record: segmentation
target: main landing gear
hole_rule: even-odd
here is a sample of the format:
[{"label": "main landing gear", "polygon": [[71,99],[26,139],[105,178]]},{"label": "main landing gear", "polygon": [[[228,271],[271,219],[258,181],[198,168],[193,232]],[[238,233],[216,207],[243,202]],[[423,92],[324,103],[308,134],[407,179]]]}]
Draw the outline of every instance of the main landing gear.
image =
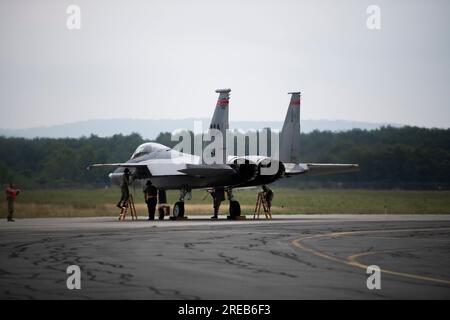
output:
[{"label": "main landing gear", "polygon": [[[241,220],[245,219],[245,216],[241,215],[241,210],[240,203],[236,200],[235,200],[231,189],[222,189],[212,190],[211,194],[213,198],[214,214],[213,219],[217,219],[219,210],[220,204],[225,199],[223,195],[224,191],[226,192],[229,203],[229,214],[226,219],[233,220]],[[184,200],[186,199],[190,200],[192,198],[191,193],[191,189],[186,187],[180,190],[180,194],[179,201],[176,202],[173,208],[171,219],[173,220],[188,219],[185,216],[185,211]]]},{"label": "main landing gear", "polygon": [[212,189],[208,191],[211,195],[213,199],[214,215],[210,218],[214,219],[218,219],[218,215],[221,202],[225,200],[225,191],[230,204],[229,207],[229,214],[226,219],[234,220],[243,219],[246,217],[241,215],[241,210],[239,202],[235,200],[233,196],[232,189],[221,188]]},{"label": "main landing gear", "polygon": [[245,218],[245,216],[241,216],[241,210],[240,203],[236,200],[234,200],[234,195],[233,197],[232,189],[228,189],[227,191],[227,195],[229,202],[229,216],[227,216],[227,219],[234,220],[246,219]]}]

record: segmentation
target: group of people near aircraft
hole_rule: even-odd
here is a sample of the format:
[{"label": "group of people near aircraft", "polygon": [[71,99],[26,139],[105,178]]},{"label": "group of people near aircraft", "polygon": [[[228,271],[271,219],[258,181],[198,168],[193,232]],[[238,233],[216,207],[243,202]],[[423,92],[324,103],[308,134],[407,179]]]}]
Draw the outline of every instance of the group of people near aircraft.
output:
[{"label": "group of people near aircraft", "polygon": [[[148,180],[143,190],[145,203],[147,204],[148,214],[148,220],[155,220],[156,207],[159,201],[160,206],[167,204],[167,199],[165,190],[161,189],[159,190],[154,186],[150,180]],[[116,206],[121,209],[125,209],[129,206],[130,194],[129,188],[130,182],[130,171],[127,167],[124,172],[120,186],[121,190],[121,197],[119,201]],[[164,217],[164,212],[160,212],[159,217],[161,221]]]},{"label": "group of people near aircraft", "polygon": [[[148,180],[143,190],[145,203],[147,204],[148,214],[148,220],[154,220],[155,218],[156,207],[158,203],[162,206],[167,204],[167,197],[165,189],[157,189],[150,180]],[[129,192],[130,178],[130,171],[127,167],[124,172],[120,186],[121,190],[121,197],[116,206],[121,209],[125,209],[129,206],[130,190]],[[218,216],[221,202],[225,200],[225,192],[224,188],[216,188],[216,189],[207,190],[213,199],[213,215],[210,219],[218,219]],[[273,192],[265,185],[263,189],[268,205],[270,206],[273,198]],[[164,220],[164,212],[159,212],[159,219]]]}]

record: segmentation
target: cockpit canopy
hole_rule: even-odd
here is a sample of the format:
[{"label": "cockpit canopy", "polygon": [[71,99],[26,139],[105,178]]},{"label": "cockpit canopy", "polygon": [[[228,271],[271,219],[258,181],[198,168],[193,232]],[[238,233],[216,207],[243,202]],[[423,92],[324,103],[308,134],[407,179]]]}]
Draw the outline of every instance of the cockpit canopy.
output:
[{"label": "cockpit canopy", "polygon": [[158,143],[150,142],[149,143],[145,143],[139,146],[135,151],[131,157],[131,159],[135,159],[139,157],[159,151],[164,150],[168,150],[169,148],[168,147]]}]

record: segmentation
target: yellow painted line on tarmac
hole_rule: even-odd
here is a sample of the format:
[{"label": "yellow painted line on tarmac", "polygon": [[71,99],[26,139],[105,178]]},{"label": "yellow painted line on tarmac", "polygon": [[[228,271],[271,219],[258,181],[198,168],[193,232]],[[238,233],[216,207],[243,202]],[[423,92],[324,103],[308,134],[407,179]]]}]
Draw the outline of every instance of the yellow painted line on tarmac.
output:
[{"label": "yellow painted line on tarmac", "polygon": [[[419,228],[417,229],[399,229],[377,230],[354,231],[344,232],[336,232],[316,235],[299,238],[291,241],[292,245],[298,248],[314,255],[331,261],[366,270],[368,266],[357,261],[357,258],[364,256],[389,252],[390,251],[364,252],[348,256],[346,260],[335,257],[305,245],[303,241],[307,240],[323,238],[343,237],[348,236],[381,233],[412,232],[417,231],[417,232],[428,231],[450,231],[450,228]],[[414,274],[395,271],[380,268],[380,271],[383,273],[401,277],[444,284],[446,285],[450,285],[450,280],[424,276]]]},{"label": "yellow painted line on tarmac", "polygon": [[[413,274],[394,271],[385,269],[381,269],[381,272],[392,275],[397,276],[405,277],[418,280],[428,281],[440,283],[448,285],[450,285],[450,280],[441,279]],[[356,259],[360,257],[370,255],[383,253],[390,252],[388,251],[382,251],[378,252],[364,252],[349,256],[347,259],[350,265],[366,270],[367,270],[368,265],[365,265],[357,261]]]}]

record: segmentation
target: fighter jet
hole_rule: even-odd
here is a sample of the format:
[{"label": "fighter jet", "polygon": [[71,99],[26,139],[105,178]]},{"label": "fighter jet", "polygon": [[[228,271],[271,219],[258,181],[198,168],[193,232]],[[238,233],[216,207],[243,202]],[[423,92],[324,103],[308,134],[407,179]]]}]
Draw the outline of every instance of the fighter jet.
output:
[{"label": "fighter jet", "polygon": [[[240,205],[233,195],[233,189],[239,188],[264,186],[286,177],[301,175],[325,174],[349,172],[358,170],[358,164],[300,163],[300,114],[301,92],[290,92],[290,102],[282,129],[279,135],[279,149],[273,156],[251,155],[238,156],[230,155],[225,151],[227,145],[225,138],[229,129],[229,113],[230,89],[219,89],[215,92],[219,94],[209,129],[209,133],[218,132],[224,137],[218,147],[224,149],[219,151],[222,155],[222,160],[215,163],[205,163],[204,159],[200,156],[178,151],[158,143],[150,142],[139,145],[128,161],[121,163],[115,163],[93,164],[87,168],[111,166],[118,168],[109,175],[112,183],[118,183],[121,179],[125,168],[130,168],[132,181],[144,182],[150,180],[155,187],[164,190],[180,190],[179,200],[174,204],[172,218],[180,218],[184,216],[184,203],[186,198],[190,198],[190,194],[193,189],[206,189],[210,191],[225,191],[230,202],[229,210],[230,218],[234,219],[241,215]],[[268,168],[275,168],[275,170],[263,170]]]}]

